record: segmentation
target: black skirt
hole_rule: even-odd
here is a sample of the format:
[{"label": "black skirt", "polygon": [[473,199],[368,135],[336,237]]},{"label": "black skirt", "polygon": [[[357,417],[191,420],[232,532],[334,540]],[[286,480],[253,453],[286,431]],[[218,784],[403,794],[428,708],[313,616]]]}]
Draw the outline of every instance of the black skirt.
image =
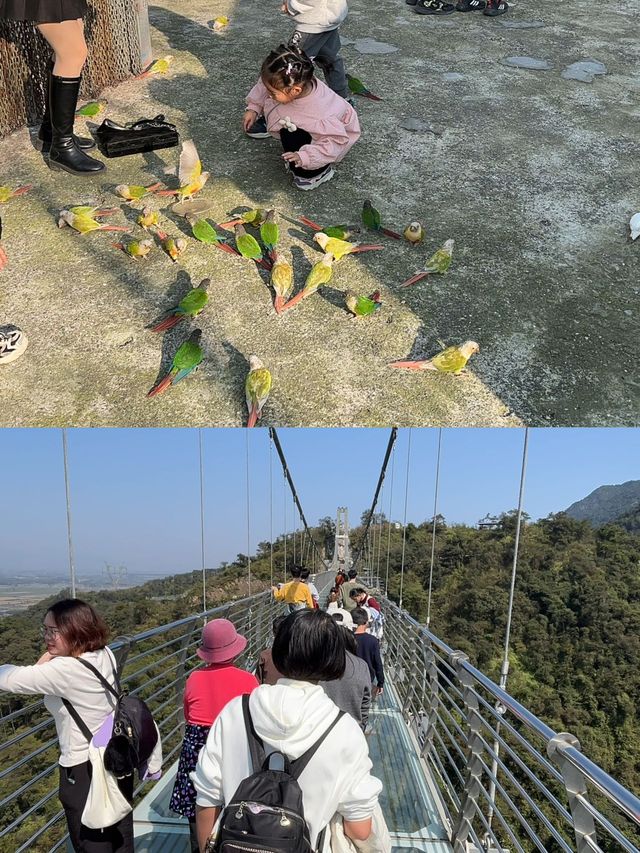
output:
[{"label": "black skirt", "polygon": [[83,18],[87,11],[87,0],[0,0],[0,20],[8,20],[27,21],[37,23],[57,23],[68,20]]}]

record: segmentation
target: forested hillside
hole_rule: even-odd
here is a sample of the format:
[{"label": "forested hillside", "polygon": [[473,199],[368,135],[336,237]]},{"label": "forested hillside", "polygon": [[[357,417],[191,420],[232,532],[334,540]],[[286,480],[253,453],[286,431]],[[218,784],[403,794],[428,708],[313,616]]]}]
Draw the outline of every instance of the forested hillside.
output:
[{"label": "forested hillside", "polygon": [[632,480],[621,484],[600,486],[584,498],[574,503],[565,510],[566,514],[575,519],[589,521],[595,526],[616,521],[623,515],[634,510],[640,510],[640,480]]}]

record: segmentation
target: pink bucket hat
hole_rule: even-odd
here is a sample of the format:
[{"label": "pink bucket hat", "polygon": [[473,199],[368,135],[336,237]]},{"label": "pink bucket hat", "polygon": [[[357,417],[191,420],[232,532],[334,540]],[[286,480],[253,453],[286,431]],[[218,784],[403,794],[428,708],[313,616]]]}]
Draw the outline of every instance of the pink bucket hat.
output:
[{"label": "pink bucket hat", "polygon": [[214,619],[203,628],[201,643],[196,652],[201,659],[209,663],[224,663],[232,660],[244,650],[247,644],[246,638],[238,633],[232,622],[226,619]]}]

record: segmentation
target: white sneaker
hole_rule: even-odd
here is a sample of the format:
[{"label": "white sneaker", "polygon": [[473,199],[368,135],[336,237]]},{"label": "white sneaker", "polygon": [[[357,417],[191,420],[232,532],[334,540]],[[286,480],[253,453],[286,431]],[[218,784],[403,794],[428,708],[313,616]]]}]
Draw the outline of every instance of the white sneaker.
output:
[{"label": "white sneaker", "polygon": [[295,175],[293,177],[296,188],[304,191],[309,190],[313,190],[322,184],[331,180],[335,176],[335,171],[329,164],[324,171],[313,177],[307,178]]},{"label": "white sneaker", "polygon": [[26,349],[28,344],[27,336],[18,328],[10,324],[0,326],[0,364],[5,364],[15,360],[21,356]]}]

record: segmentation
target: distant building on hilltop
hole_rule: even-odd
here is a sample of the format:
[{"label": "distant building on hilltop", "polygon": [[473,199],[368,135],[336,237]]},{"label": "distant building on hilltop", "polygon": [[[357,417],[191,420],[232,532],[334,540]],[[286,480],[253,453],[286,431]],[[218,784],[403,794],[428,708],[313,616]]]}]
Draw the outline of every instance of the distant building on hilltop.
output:
[{"label": "distant building on hilltop", "polygon": [[487,514],[486,516],[478,521],[477,524],[478,529],[485,530],[491,530],[498,529],[500,522],[499,517]]}]

